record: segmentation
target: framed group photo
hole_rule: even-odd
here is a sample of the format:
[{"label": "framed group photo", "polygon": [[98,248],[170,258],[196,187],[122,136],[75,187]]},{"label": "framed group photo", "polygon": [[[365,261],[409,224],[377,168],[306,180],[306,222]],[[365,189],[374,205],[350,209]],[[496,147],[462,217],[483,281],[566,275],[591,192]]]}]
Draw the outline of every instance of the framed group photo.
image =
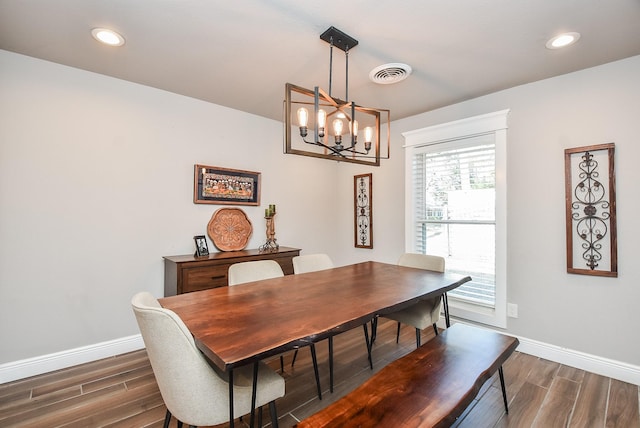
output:
[{"label": "framed group photo", "polygon": [[261,178],[261,174],[257,172],[224,168],[197,164],[194,167],[194,194],[193,199],[195,204],[219,204],[242,205],[252,205],[257,206],[260,204]]}]

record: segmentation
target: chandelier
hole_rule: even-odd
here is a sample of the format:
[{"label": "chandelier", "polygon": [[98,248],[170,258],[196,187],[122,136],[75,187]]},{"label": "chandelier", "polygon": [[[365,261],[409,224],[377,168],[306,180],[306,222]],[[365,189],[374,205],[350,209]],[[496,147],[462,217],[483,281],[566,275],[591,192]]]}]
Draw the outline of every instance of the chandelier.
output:
[{"label": "chandelier", "polygon": [[[295,154],[340,161],[379,166],[381,158],[385,159],[389,158],[390,136],[390,110],[365,107],[358,105],[348,97],[348,63],[349,51],[359,44],[357,40],[334,27],[330,27],[319,37],[330,45],[329,84],[328,93],[316,85],[313,91],[290,83],[285,86],[285,153]],[[343,50],[345,57],[345,101],[332,95],[333,47]],[[381,144],[381,124],[383,120],[386,125],[386,146]]]}]

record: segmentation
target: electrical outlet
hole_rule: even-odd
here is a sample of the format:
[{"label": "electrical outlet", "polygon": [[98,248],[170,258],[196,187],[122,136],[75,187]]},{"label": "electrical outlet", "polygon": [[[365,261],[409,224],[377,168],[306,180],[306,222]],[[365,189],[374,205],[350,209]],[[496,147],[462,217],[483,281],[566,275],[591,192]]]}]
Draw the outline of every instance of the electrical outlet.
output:
[{"label": "electrical outlet", "polygon": [[508,317],[514,318],[518,318],[518,305],[513,303],[508,303],[507,306],[507,313]]}]

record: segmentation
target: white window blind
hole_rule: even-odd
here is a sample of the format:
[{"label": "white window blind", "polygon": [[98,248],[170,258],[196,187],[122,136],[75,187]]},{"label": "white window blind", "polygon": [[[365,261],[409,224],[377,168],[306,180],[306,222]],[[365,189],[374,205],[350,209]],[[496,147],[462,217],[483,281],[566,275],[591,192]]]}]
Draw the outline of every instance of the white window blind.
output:
[{"label": "white window blind", "polygon": [[472,281],[448,293],[451,316],[506,328],[507,278],[507,244],[506,181],[507,123],[508,109],[402,133],[406,141],[405,170],[405,251],[445,256],[447,271],[471,276]]},{"label": "white window blind", "polygon": [[469,138],[453,143],[432,145],[417,149],[413,156],[413,164],[415,216],[415,252],[439,255],[446,257],[446,267],[448,271],[471,276],[472,280],[448,294],[453,297],[491,308],[495,306],[495,145],[491,134]]}]

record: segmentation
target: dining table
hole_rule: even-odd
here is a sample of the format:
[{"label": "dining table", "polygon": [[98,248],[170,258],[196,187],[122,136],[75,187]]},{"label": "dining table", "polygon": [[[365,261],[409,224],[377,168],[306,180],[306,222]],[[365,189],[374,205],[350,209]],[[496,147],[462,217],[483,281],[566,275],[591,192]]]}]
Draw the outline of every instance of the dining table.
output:
[{"label": "dining table", "polygon": [[[255,404],[255,386],[259,361],[292,349],[322,340],[356,327],[365,326],[376,317],[408,307],[421,299],[438,297],[468,281],[471,277],[449,272],[437,272],[373,261],[368,261],[319,271],[292,275],[183,294],[159,299],[160,304],[178,315],[190,331],[198,348],[212,364],[229,374],[230,424],[233,428],[233,369],[248,364],[254,364],[254,393],[252,408]],[[372,341],[367,340],[367,346],[370,354]],[[250,419],[253,424],[253,411]]]}]

